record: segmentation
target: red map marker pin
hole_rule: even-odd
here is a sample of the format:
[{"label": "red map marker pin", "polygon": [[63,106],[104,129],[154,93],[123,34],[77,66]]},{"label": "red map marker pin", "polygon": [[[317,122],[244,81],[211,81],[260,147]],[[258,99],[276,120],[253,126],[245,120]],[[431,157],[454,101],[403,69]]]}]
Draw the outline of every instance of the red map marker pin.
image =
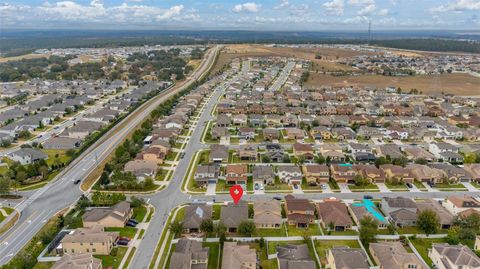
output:
[{"label": "red map marker pin", "polygon": [[240,201],[243,194],[243,190],[241,186],[239,185],[233,185],[229,190],[231,196],[234,201],[235,204],[238,204],[239,200]]}]

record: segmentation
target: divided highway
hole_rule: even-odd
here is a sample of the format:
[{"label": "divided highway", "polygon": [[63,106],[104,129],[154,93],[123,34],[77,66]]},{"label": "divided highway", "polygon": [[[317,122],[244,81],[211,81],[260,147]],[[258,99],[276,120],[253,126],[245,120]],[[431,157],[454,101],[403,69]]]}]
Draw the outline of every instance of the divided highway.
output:
[{"label": "divided highway", "polygon": [[83,192],[72,181],[78,179],[84,180],[92,170],[96,168],[127,136],[132,130],[156,108],[162,103],[177,93],[191,86],[194,82],[203,77],[206,72],[212,67],[218,54],[222,46],[215,46],[207,52],[200,66],[182,83],[176,85],[148,101],[138,108],[114,127],[74,161],[50,183],[35,192],[27,199],[18,205],[16,209],[22,214],[14,227],[0,237],[0,265],[7,263],[16,254],[20,251],[52,216],[57,212],[71,205],[80,197]]}]

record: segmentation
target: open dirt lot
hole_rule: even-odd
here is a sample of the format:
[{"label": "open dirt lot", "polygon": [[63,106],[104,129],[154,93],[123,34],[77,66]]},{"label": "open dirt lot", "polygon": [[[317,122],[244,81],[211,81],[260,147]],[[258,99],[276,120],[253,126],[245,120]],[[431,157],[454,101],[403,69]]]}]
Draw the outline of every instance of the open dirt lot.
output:
[{"label": "open dirt lot", "polygon": [[24,59],[33,59],[42,58],[46,58],[50,57],[50,54],[26,54],[24,55],[12,57],[0,57],[0,63],[4,62],[13,61],[18,61]]},{"label": "open dirt lot", "polygon": [[427,75],[423,76],[403,77],[392,77],[377,75],[342,76],[336,77],[334,76],[311,72],[306,86],[317,86],[326,85],[342,87],[343,86],[360,86],[388,87],[390,86],[399,87],[406,91],[408,91],[413,88],[420,90],[424,93],[429,93],[440,92],[451,93],[457,95],[480,95],[480,78],[472,76],[468,74],[459,73],[453,74],[445,74],[439,75],[435,81],[434,76]]}]

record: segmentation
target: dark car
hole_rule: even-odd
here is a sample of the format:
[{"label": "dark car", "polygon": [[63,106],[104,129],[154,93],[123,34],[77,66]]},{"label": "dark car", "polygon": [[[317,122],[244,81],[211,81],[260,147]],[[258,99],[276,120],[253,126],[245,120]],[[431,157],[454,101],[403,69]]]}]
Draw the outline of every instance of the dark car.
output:
[{"label": "dark car", "polygon": [[129,242],[129,241],[121,239],[117,241],[117,245],[123,246],[127,246]]},{"label": "dark car", "polygon": [[408,188],[413,188],[412,184],[407,182],[406,185]]},{"label": "dark car", "polygon": [[137,224],[139,223],[137,220],[133,219],[129,219],[128,222],[131,222]]},{"label": "dark car", "polygon": [[137,225],[138,224],[128,221],[126,224],[127,227],[136,227]]},{"label": "dark car", "polygon": [[280,197],[276,196],[272,198],[275,200],[281,201],[283,199]]},{"label": "dark car", "polygon": [[370,195],[364,195],[363,198],[365,199],[369,199],[370,200],[374,198]]},{"label": "dark car", "polygon": [[82,181],[79,179],[75,180],[72,182],[76,185],[80,183]]}]

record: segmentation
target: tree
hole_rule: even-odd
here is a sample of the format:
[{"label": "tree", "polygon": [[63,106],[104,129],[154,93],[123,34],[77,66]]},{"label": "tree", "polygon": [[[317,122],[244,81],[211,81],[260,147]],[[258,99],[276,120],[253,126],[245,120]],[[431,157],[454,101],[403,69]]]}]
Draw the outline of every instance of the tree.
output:
[{"label": "tree", "polygon": [[103,185],[107,185],[111,182],[110,181],[109,177],[108,172],[104,171],[101,176],[100,179],[100,184]]},{"label": "tree", "polygon": [[356,175],[354,179],[355,181],[355,185],[358,186],[366,186],[370,183],[369,180],[359,175],[357,175],[357,177]]},{"label": "tree", "polygon": [[175,220],[170,224],[170,228],[171,232],[176,236],[174,237],[179,237],[183,231],[183,223],[177,220]]},{"label": "tree", "polygon": [[10,179],[6,177],[2,177],[1,179],[0,177],[0,195],[4,195],[9,193],[10,191],[11,184],[11,180]]},{"label": "tree", "polygon": [[208,234],[213,232],[215,227],[214,228],[214,224],[212,220],[213,219],[203,219],[200,225],[200,231],[204,232],[204,233]]},{"label": "tree", "polygon": [[435,234],[437,231],[440,224],[438,216],[436,212],[430,209],[426,209],[421,211],[418,215],[417,220],[417,225],[421,231],[422,230],[427,236],[430,234]]},{"label": "tree", "polygon": [[247,220],[248,221],[243,221],[239,224],[238,229],[238,233],[243,236],[248,237],[252,236],[256,231],[256,227],[253,221]]},{"label": "tree", "polygon": [[227,230],[226,226],[221,222],[219,222],[215,227],[215,232],[216,232],[218,237],[225,236],[225,234]]},{"label": "tree", "polygon": [[46,179],[48,175],[48,171],[49,171],[48,167],[44,165],[43,165],[38,168],[38,172],[39,172],[43,179]]},{"label": "tree", "polygon": [[378,158],[375,161],[375,165],[378,169],[381,165],[387,164],[389,164],[392,162],[390,161],[386,158],[382,156]]},{"label": "tree", "polygon": [[359,235],[361,242],[367,245],[370,243],[375,241],[375,237],[377,233],[378,227],[378,222],[374,219],[371,216],[367,215],[360,222],[360,224]]}]

